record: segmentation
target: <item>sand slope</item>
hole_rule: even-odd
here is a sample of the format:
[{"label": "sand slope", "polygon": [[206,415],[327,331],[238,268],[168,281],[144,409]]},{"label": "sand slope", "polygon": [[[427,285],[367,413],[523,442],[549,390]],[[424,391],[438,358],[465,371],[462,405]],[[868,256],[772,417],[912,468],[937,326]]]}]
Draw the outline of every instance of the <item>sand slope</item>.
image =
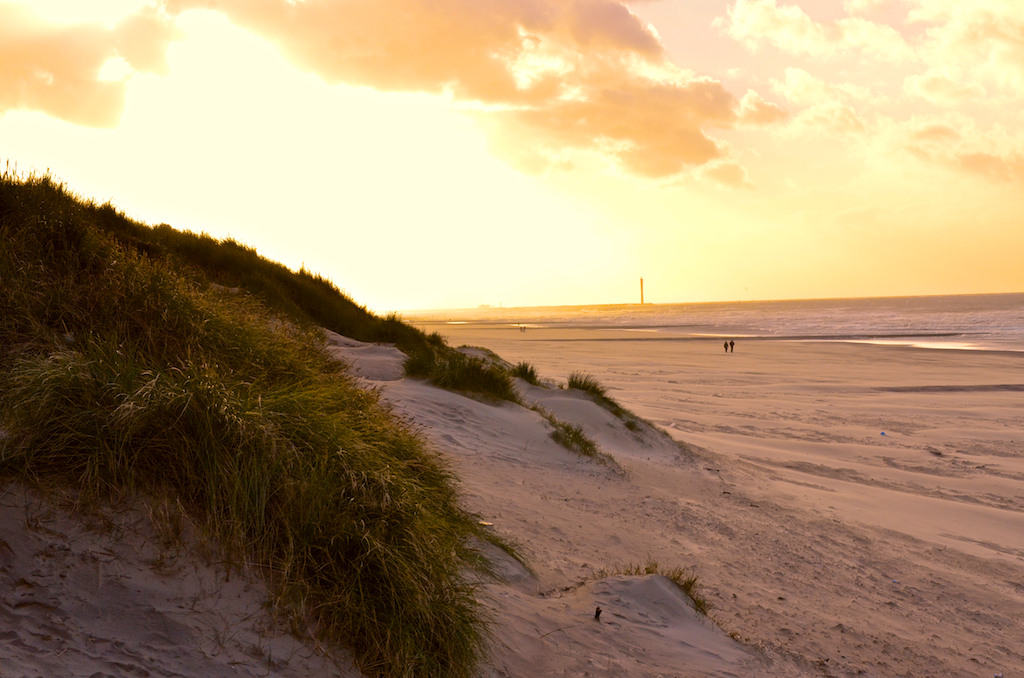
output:
[{"label": "sand slope", "polygon": [[160,544],[149,517],[134,510],[108,515],[105,521],[84,522],[19,486],[8,486],[0,498],[0,675],[4,678],[43,677],[124,677],[171,676],[185,678],[355,676],[360,674],[344,666],[344,652],[334,652],[341,664],[324,657],[275,626],[265,607],[265,590],[251,578],[200,562],[194,557],[174,559]]},{"label": "sand slope", "polygon": [[[673,439],[647,427],[635,433],[585,394],[517,384],[527,402],[537,402],[560,419],[583,425],[593,438],[626,469],[626,473],[567,452],[550,438],[551,427],[538,413],[512,403],[488,403],[445,391],[415,380],[387,378],[378,364],[362,363],[363,347],[336,345],[335,354],[345,360],[389,401],[396,411],[424,433],[452,463],[462,483],[467,507],[492,524],[497,532],[519,544],[532,573],[492,546],[487,552],[505,574],[506,582],[484,582],[480,595],[494,621],[491,660],[482,673],[486,676],[810,676],[783,657],[771,657],[729,637],[723,630],[694,611],[691,601],[671,582],[660,575],[596,577],[600,571],[655,560],[667,568],[692,565],[689,539],[658,523],[650,510],[658,502],[635,477],[633,468],[643,461],[658,472],[674,468],[685,495],[688,483],[708,484],[703,472]],[[599,621],[593,618],[598,605],[603,611]]]}]

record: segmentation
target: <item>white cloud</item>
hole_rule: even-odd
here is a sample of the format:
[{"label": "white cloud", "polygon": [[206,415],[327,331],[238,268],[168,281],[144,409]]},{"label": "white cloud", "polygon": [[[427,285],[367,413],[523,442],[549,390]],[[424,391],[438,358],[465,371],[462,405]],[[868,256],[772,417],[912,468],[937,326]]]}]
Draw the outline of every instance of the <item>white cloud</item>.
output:
[{"label": "white cloud", "polygon": [[781,121],[788,117],[788,112],[776,105],[766,101],[754,90],[748,90],[740,102],[738,117],[741,124],[758,126],[769,125]]},{"label": "white cloud", "polygon": [[946,0],[905,0],[913,5],[907,20],[927,26],[922,50],[926,59],[933,67],[955,67],[963,69],[964,79],[968,85],[972,81],[986,82],[1012,96],[1024,96],[1024,3],[1014,0],[973,0],[969,2]]},{"label": "white cloud", "polygon": [[715,183],[731,188],[753,190],[754,186],[749,179],[746,169],[735,161],[729,160],[709,164],[703,167],[700,172],[700,177]]},{"label": "white cloud", "polygon": [[832,87],[820,79],[801,69],[792,67],[785,70],[785,80],[771,79],[772,90],[783,96],[789,101],[797,105],[806,106],[833,100],[836,98]]},{"label": "white cloud", "polygon": [[165,54],[168,44],[178,36],[167,17],[152,7],[144,7],[137,13],[123,18],[111,28],[97,22],[69,25],[50,22],[24,6],[0,2],[0,116],[7,110],[35,110],[80,125],[111,128],[119,122],[125,99],[125,78],[134,71],[162,73],[166,68]]},{"label": "white cloud", "polygon": [[985,96],[986,92],[984,87],[977,82],[969,81],[965,82],[960,68],[953,66],[937,66],[923,74],[910,76],[904,82],[904,91],[909,95],[920,97],[932,103],[941,105],[954,106],[968,100]]},{"label": "white cloud", "polygon": [[886,3],[886,0],[843,0],[844,9],[851,14],[865,13],[877,9]]},{"label": "white cloud", "polygon": [[808,107],[795,116],[788,132],[796,134],[801,136],[824,132],[841,135],[861,133],[868,130],[868,124],[853,107],[848,104],[837,101],[828,101]]},{"label": "white cloud", "polygon": [[502,128],[496,147],[515,148],[519,163],[541,168],[576,152],[599,153],[635,176],[663,178],[725,157],[720,145],[705,130],[769,124],[785,117],[785,112],[755,95],[740,100],[719,82],[678,68],[668,59],[657,33],[619,0],[394,0],[385,3],[329,0],[217,0],[161,0],[159,7],[148,5],[107,29],[100,24],[56,25],[0,0],[0,110],[33,108],[81,124],[111,127],[118,125],[125,98],[124,64],[138,71],[164,73],[168,43],[175,37],[174,22],[188,10],[213,11],[272,43],[295,67],[316,75],[329,84],[363,86],[384,92],[416,92],[447,97],[455,106],[472,107]]},{"label": "white cloud", "polygon": [[790,135],[799,135],[829,133],[843,135],[865,132],[870,127],[852,104],[876,103],[882,99],[868,88],[846,83],[832,84],[799,68],[787,68],[783,80],[772,79],[771,83],[773,91],[785,97],[789,102],[806,108],[795,115],[786,131]]},{"label": "white cloud", "polygon": [[767,44],[789,54],[829,58],[844,56],[865,56],[881,61],[900,62],[913,58],[913,50],[898,31],[888,25],[875,23],[858,17],[851,17],[829,22],[816,22],[797,5],[778,5],[777,0],[737,0],[727,11],[728,19],[716,22],[729,36],[755,50]]},{"label": "white cloud", "polygon": [[906,153],[929,165],[944,167],[950,170],[999,182],[1024,182],[1024,130],[1011,130],[997,124],[983,129],[970,117],[954,112],[939,116],[915,116],[903,123],[892,123],[880,133],[880,138],[889,149]]},{"label": "white cloud", "polygon": [[787,68],[785,80],[771,80],[773,91],[785,97],[789,102],[806,108],[794,115],[782,133],[789,137],[814,136],[825,134],[847,135],[867,131],[868,125],[851,103],[850,88],[856,94],[861,94],[858,88],[833,85],[799,68]]}]

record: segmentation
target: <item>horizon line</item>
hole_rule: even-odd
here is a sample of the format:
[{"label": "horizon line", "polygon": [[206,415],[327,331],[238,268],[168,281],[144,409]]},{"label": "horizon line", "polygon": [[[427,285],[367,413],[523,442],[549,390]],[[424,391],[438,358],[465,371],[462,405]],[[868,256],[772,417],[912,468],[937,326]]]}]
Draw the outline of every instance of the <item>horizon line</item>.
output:
[{"label": "horizon line", "polygon": [[485,304],[473,307],[460,307],[409,309],[398,310],[397,313],[425,313],[459,311],[497,311],[531,309],[549,309],[591,307],[607,308],[612,307],[641,307],[655,306],[733,304],[812,301],[839,301],[897,299],[914,299],[948,297],[968,297],[1024,295],[1024,290],[1015,292],[985,292],[930,294],[892,295],[880,295],[837,297],[774,298],[762,299],[701,301],[643,302],[583,303],[553,304],[549,305],[495,306]]}]

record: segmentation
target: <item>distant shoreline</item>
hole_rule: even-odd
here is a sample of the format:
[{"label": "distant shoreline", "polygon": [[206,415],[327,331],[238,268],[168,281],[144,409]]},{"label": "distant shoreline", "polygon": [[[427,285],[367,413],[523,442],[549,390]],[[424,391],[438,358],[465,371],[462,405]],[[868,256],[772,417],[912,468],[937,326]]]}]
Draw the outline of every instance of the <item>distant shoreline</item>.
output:
[{"label": "distant shoreline", "polygon": [[[861,344],[887,347],[955,351],[1024,353],[1024,346],[994,341],[985,334],[973,335],[958,332],[944,332],[901,334],[848,334],[836,335],[820,334],[760,335],[733,333],[697,334],[693,333],[663,334],[677,328],[662,327],[628,328],[604,325],[563,325],[523,324],[529,334],[523,341],[565,342],[717,342],[723,339],[732,339],[755,342],[819,342]],[[411,321],[427,331],[438,331],[443,334],[446,327],[487,331],[514,331],[520,327],[516,323],[481,321],[461,321],[457,322],[439,321],[419,322]],[[568,332],[577,333],[630,333],[629,336],[537,336]],[[961,341],[942,341],[955,339]]]},{"label": "distant shoreline", "polygon": [[628,341],[700,341],[708,339],[730,339],[786,341],[830,341],[951,350],[1024,352],[1024,294],[1000,294],[834,300],[819,300],[629,306],[554,307],[525,309],[499,309],[423,314],[408,318],[411,323],[444,333],[454,331],[454,327],[490,332],[511,330],[525,332],[523,339],[535,339],[540,332],[550,339],[553,332],[574,332],[573,340]]},{"label": "distant shoreline", "polygon": [[505,313],[511,311],[553,311],[583,309],[615,310],[620,309],[639,310],[656,309],[661,310],[673,307],[693,307],[706,308],[716,306],[725,307],[739,305],[748,306],[754,304],[820,304],[854,302],[874,303],[888,301],[911,301],[956,299],[960,300],[975,299],[1021,297],[1024,304],[1024,291],[1013,292],[947,294],[882,296],[769,299],[697,301],[646,302],[642,304],[637,302],[564,304],[521,306],[490,306],[462,307],[427,309],[409,309],[397,311],[401,316],[410,318],[439,317],[448,314],[480,314]]}]

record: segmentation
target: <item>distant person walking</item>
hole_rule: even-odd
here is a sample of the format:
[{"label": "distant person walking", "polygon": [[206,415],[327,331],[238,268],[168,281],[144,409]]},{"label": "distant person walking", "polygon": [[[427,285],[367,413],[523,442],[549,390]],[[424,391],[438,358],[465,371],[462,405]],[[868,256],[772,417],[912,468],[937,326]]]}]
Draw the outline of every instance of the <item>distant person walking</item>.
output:
[{"label": "distant person walking", "polygon": [[735,343],[732,339],[728,343],[730,353],[734,351],[734,347]]},{"label": "distant person walking", "polygon": [[729,353],[729,342],[727,341],[725,342],[724,343],[724,347],[725,353]]}]

